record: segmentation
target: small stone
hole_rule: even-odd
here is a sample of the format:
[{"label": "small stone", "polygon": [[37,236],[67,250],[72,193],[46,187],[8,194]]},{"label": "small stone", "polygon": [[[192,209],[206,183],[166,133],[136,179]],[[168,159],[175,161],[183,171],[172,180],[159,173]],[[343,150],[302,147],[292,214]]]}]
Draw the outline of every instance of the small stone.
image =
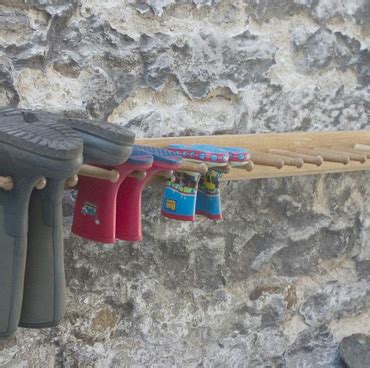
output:
[{"label": "small stone", "polygon": [[313,326],[330,321],[330,320],[348,317],[357,315],[362,311],[367,308],[370,303],[370,284],[365,280],[349,284],[348,284],[349,285],[330,284],[322,290],[319,291],[315,294],[308,297],[300,307],[300,312],[307,324]]},{"label": "small stone", "polygon": [[343,339],[340,345],[339,353],[341,360],[345,363],[348,368],[370,368],[370,336],[365,335],[361,334],[355,334],[350,336]]},{"label": "small stone", "polygon": [[112,329],[116,324],[118,320],[118,317],[115,312],[107,308],[98,311],[92,321],[92,327],[94,330],[101,331],[107,329]]}]

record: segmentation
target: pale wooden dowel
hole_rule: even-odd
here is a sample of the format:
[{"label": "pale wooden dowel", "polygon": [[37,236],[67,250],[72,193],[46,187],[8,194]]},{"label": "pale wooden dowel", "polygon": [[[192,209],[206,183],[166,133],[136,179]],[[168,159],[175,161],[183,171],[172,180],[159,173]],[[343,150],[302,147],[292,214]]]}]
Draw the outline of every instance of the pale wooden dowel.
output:
[{"label": "pale wooden dowel", "polygon": [[337,147],[321,147],[307,146],[307,148],[312,149],[319,149],[324,152],[336,154],[340,155],[344,155],[348,156],[350,160],[355,161],[357,161],[361,163],[365,163],[367,158],[366,155],[357,153],[352,153],[347,151],[341,150]]},{"label": "pale wooden dowel", "polygon": [[254,163],[253,161],[249,161],[249,162],[242,166],[243,167],[245,168],[247,172],[249,172],[253,171],[254,167]]},{"label": "pale wooden dowel", "polygon": [[231,169],[231,167],[228,163],[228,165],[222,166],[217,166],[211,167],[207,170],[214,168],[212,169],[216,169],[221,172],[225,174],[229,173]]},{"label": "pale wooden dowel", "polygon": [[35,186],[36,189],[41,190],[45,188],[47,184],[47,181],[45,177],[41,177],[38,181]]},{"label": "pale wooden dowel", "polygon": [[160,175],[154,175],[150,177],[150,178],[146,183],[147,186],[164,185],[167,181],[169,178],[164,177]]},{"label": "pale wooden dowel", "polygon": [[175,171],[184,172],[182,171],[194,172],[204,175],[208,172],[208,165],[207,167],[206,163],[196,163],[185,161],[180,167],[180,168]]},{"label": "pale wooden dowel", "polygon": [[329,152],[341,154],[347,154],[351,161],[357,161],[361,163],[365,163],[367,159],[367,156],[363,154],[348,152],[349,151],[344,151],[336,147],[331,147],[333,148],[320,148]]},{"label": "pale wooden dowel", "polygon": [[173,171],[171,170],[167,170],[169,171],[162,171],[157,173],[156,175],[157,175],[164,178],[165,180],[166,178],[166,180],[171,178],[173,174]]},{"label": "pale wooden dowel", "polygon": [[75,175],[71,177],[66,180],[65,185],[66,188],[71,188],[75,187],[78,183],[78,175]]},{"label": "pale wooden dowel", "polygon": [[353,148],[357,150],[366,152],[370,152],[370,145],[359,144],[355,144]]},{"label": "pale wooden dowel", "polygon": [[6,177],[1,176],[0,179],[0,188],[4,190],[5,191],[11,191],[14,187],[14,182],[12,178],[8,176]]},{"label": "pale wooden dowel", "polygon": [[118,181],[120,176],[118,171],[113,169],[114,170],[110,170],[97,167],[91,165],[83,164],[80,168],[79,173],[77,174],[84,176],[101,179],[106,180],[108,180],[114,183]]},{"label": "pale wooden dowel", "polygon": [[345,165],[349,164],[350,160],[349,156],[344,153],[333,153],[317,148],[310,149],[308,148],[300,147],[295,149],[297,150],[296,151],[300,153],[309,154],[317,154],[321,155],[325,162],[326,161],[340,163],[344,164]]},{"label": "pale wooden dowel", "polygon": [[289,157],[279,154],[274,154],[274,156],[283,160],[285,166],[293,166],[297,168],[302,168],[304,164],[304,162],[302,158],[295,158]]},{"label": "pale wooden dowel", "polygon": [[253,171],[254,167],[254,165],[253,161],[249,161],[244,164],[240,165],[231,165],[231,168],[234,169],[240,169],[245,170],[249,172]]},{"label": "pale wooden dowel", "polygon": [[317,166],[321,166],[324,162],[323,158],[319,155],[309,155],[291,151],[278,149],[271,149],[270,148],[269,153],[283,155],[289,157],[296,158],[300,158],[302,159],[304,163],[314,164]]},{"label": "pale wooden dowel", "polygon": [[304,163],[303,159],[301,158],[294,158],[282,155],[278,155],[283,159],[284,163],[284,165],[289,166],[293,166],[299,169],[303,167]]},{"label": "pale wooden dowel", "polygon": [[145,179],[147,175],[146,171],[136,171],[132,172],[132,173],[128,175],[128,177],[138,179],[136,180],[140,180],[140,181]]},{"label": "pale wooden dowel", "polygon": [[[8,176],[6,177],[0,176],[0,188],[6,191],[11,191],[14,187],[14,182],[12,178]],[[41,177],[37,182],[35,185],[35,188],[39,190],[44,189],[46,186],[47,185],[47,181],[45,177]]]},{"label": "pale wooden dowel", "polygon": [[339,149],[340,151],[354,153],[365,155],[368,158],[370,158],[370,151],[362,151],[357,149],[351,148],[353,147],[337,146],[333,146],[330,148],[335,149]]},{"label": "pale wooden dowel", "polygon": [[278,169],[280,169],[284,167],[284,162],[281,158],[271,154],[258,152],[252,152],[251,154],[251,158],[254,163],[254,164],[264,166],[270,166],[275,167]]}]

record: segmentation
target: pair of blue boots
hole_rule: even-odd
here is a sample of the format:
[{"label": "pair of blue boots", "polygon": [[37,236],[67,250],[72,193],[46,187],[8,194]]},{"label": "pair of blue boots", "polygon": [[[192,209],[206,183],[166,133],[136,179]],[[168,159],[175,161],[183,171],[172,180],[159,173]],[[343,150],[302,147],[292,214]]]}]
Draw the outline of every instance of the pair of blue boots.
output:
[{"label": "pair of blue boots", "polygon": [[176,172],[167,183],[162,204],[162,214],[166,217],[179,220],[188,221],[195,221],[195,214],[202,215],[213,220],[218,220],[222,219],[222,211],[220,191],[220,183],[224,170],[227,165],[233,167],[246,165],[250,159],[250,152],[246,149],[234,147],[224,147],[222,148],[210,145],[195,144],[191,145],[177,144],[171,144],[168,149],[184,159],[193,162],[202,162],[207,164],[208,168],[208,172],[204,175],[194,172]]}]

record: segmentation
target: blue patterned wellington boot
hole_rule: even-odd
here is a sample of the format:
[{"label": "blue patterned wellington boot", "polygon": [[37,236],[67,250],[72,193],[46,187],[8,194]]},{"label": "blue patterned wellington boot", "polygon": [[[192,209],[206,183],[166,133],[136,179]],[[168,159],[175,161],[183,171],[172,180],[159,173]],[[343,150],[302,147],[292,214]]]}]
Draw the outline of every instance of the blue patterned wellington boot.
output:
[{"label": "blue patterned wellington boot", "polygon": [[[198,210],[202,210],[202,204],[206,205],[206,195],[203,177],[199,183],[200,174],[193,172],[177,172],[167,183],[162,209],[162,214],[167,217],[187,221],[195,221],[195,214]],[[184,159],[194,162],[204,162],[211,165],[226,165],[228,161],[228,156],[227,152],[213,149],[207,146],[202,147],[194,145],[173,144],[167,148]]]}]

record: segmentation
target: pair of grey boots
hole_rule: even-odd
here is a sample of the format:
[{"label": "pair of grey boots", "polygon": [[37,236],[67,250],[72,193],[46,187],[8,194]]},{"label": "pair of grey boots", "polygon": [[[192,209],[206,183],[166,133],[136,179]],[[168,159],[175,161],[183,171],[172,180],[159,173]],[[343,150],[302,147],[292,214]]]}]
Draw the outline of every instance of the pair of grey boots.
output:
[{"label": "pair of grey boots", "polygon": [[[108,166],[122,164],[130,156],[135,135],[127,129],[100,121],[73,119],[67,118],[61,115],[44,112],[9,108],[2,108],[0,112],[0,175],[13,177],[14,187],[11,191],[0,190],[0,337],[6,338],[14,334],[18,326],[33,328],[53,327],[63,318],[65,311],[65,294],[66,288],[64,266],[62,198],[66,179],[76,174],[82,163],[94,164]],[[45,177],[47,181],[46,187],[40,191],[34,188],[41,177]]]}]

